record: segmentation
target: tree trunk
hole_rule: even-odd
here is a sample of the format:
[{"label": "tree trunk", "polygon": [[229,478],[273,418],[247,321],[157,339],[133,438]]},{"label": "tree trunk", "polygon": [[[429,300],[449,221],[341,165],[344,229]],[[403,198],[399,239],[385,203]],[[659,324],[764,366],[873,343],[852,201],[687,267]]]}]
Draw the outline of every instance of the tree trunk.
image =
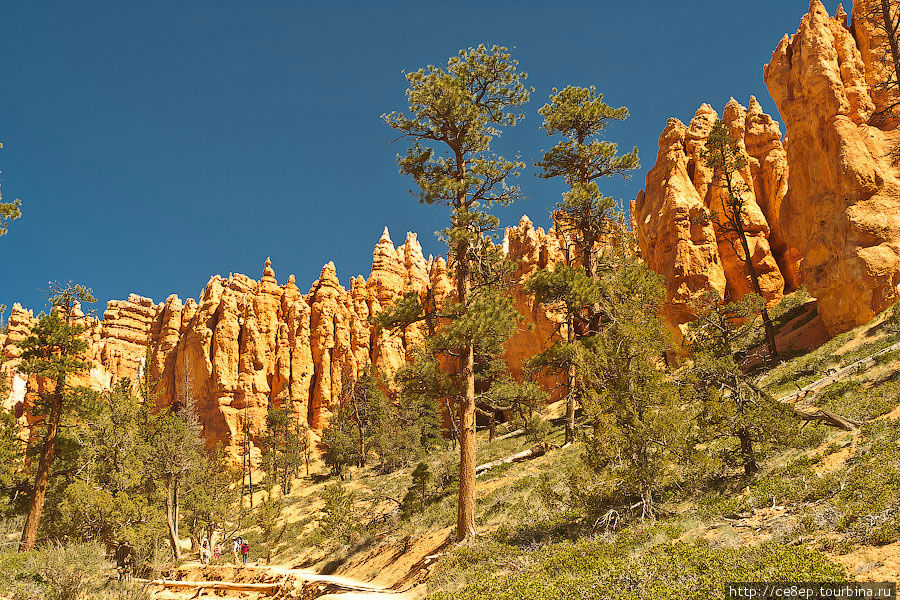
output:
[{"label": "tree trunk", "polygon": [[[566,408],[565,431],[564,444],[574,443],[575,419],[576,372],[576,367],[574,363],[570,363],[567,368],[567,389]],[[571,346],[574,341],[574,318],[570,317],[567,335],[567,340]]]},{"label": "tree trunk", "polygon": [[[739,233],[741,244],[745,254],[745,265],[751,277],[754,291],[765,301],[762,295],[761,289],[756,271],[752,263],[749,247],[739,214],[736,217],[738,225]],[[767,347],[770,361],[776,359],[778,355],[776,345],[774,328],[768,313],[767,309],[764,304],[761,313],[765,335],[767,342]]]},{"label": "tree trunk", "polygon": [[[757,273],[753,264],[748,242],[742,220],[742,214],[743,202],[732,201],[736,197],[732,187],[731,178],[726,162],[726,153],[723,147],[720,151],[723,162],[723,168],[726,181],[731,211],[732,223],[738,235],[744,254],[745,267],[750,275],[754,291],[765,301],[763,297]],[[761,311],[761,315],[764,327],[770,361],[778,357],[774,329],[765,304]]]},{"label": "tree trunk", "polygon": [[181,559],[180,542],[178,538],[177,523],[177,514],[174,497],[177,496],[175,476],[169,475],[167,479],[165,505],[166,503],[166,516],[169,541],[175,561]]},{"label": "tree trunk", "polygon": [[47,424],[47,429],[42,447],[35,479],[34,492],[27,516],[19,546],[19,552],[31,551],[34,547],[45,500],[52,462],[55,454],[55,449],[62,409],[65,386],[65,376],[61,376],[57,379],[51,403],[51,409]]},{"label": "tree trunk", "polygon": [[180,478],[176,475],[174,483],[173,503],[174,505],[174,525],[176,537],[180,540],[180,501],[179,484]]},{"label": "tree trunk", "polygon": [[896,79],[896,87],[900,87],[900,48],[898,48],[898,42],[895,29],[894,30],[891,18],[891,11],[890,0],[881,0],[881,8],[884,26],[887,36],[891,51],[891,55]]},{"label": "tree trunk", "polygon": [[[247,434],[246,421],[244,421],[243,430],[242,451],[242,470],[241,489],[240,502],[241,508],[243,511],[243,499],[245,494],[246,484],[247,456]],[[246,419],[246,415],[244,415],[244,419]]]},{"label": "tree trunk", "polygon": [[479,475],[497,466],[510,463],[522,461],[543,456],[551,447],[548,443],[542,442],[527,450],[516,453],[512,455],[476,466],[476,474]]},{"label": "tree trunk", "polygon": [[359,433],[358,448],[359,456],[358,465],[360,468],[365,467],[366,462],[365,451],[365,428],[359,414],[358,404],[355,397],[353,398],[354,405],[354,411]]},{"label": "tree trunk", "polygon": [[475,475],[476,463],[475,390],[474,367],[474,349],[472,344],[467,344],[462,361],[466,380],[466,398],[461,402],[459,411],[460,439],[460,477],[458,507],[457,539],[461,541],[476,536],[475,521]]},{"label": "tree trunk", "polygon": [[745,475],[752,475],[758,472],[758,468],[752,444],[752,438],[749,430],[745,427],[740,427],[737,432],[737,436],[740,442],[740,450],[744,465],[744,469]]}]

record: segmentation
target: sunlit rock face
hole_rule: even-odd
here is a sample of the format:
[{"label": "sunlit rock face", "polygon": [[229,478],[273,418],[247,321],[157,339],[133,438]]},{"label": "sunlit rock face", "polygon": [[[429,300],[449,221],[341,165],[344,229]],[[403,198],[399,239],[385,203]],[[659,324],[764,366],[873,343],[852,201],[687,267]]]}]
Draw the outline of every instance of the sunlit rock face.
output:
[{"label": "sunlit rock face", "polygon": [[851,25],[842,9],[832,18],[818,0],[813,0],[796,33],[781,40],[764,70],[765,81],[786,126],[786,149],[790,173],[789,188],[780,212],[784,240],[803,255],[800,271],[801,279],[818,301],[819,313],[832,336],[868,321],[900,297],[900,181],[889,153],[899,140],[896,120],[881,118],[880,111],[897,100],[895,92],[875,89],[875,84],[884,78],[885,65],[880,61],[884,40],[878,38],[871,23],[862,18],[872,4],[871,0],[855,0]]},{"label": "sunlit rock face", "polygon": [[[565,243],[555,226],[546,232],[541,227],[535,228],[528,216],[523,216],[518,226],[507,228],[505,232],[503,246],[508,258],[516,263],[517,267],[514,276],[516,284],[509,290],[514,304],[522,319],[516,332],[505,344],[506,362],[512,375],[521,381],[525,376],[525,364],[528,359],[550,345],[561,335],[565,336],[566,331],[560,328],[558,318],[551,314],[530,295],[524,292],[524,284],[529,277],[540,269],[545,269],[565,260]],[[551,393],[551,400],[556,400],[566,393],[561,384],[564,378],[560,375],[541,374],[535,380]]]},{"label": "sunlit rock face", "polygon": [[[126,301],[110,300],[101,320],[79,314],[89,346],[86,355],[93,367],[73,383],[103,391],[122,378],[149,381],[155,386],[154,400],[158,408],[193,401],[203,426],[203,433],[210,447],[220,442],[236,452],[248,441],[253,446],[264,431],[267,411],[289,400],[301,421],[318,431],[325,427],[348,386],[366,369],[377,369],[389,386],[393,375],[425,342],[425,326],[416,324],[402,331],[379,331],[370,319],[408,292],[439,306],[453,298],[452,274],[443,258],[424,257],[416,234],[408,233],[403,244],[395,247],[386,227],[374,250],[370,277],[351,277],[349,290],[341,285],[334,263],[327,263],[307,293],[300,291],[292,274],[280,285],[270,260],[266,260],[259,281],[242,274],[212,277],[197,300],[171,296],[161,303],[133,294]],[[521,378],[524,360],[553,342],[556,325],[521,289],[525,279],[538,268],[549,266],[561,257],[554,230],[547,234],[524,217],[519,226],[507,229],[504,250],[519,263],[517,285],[509,292],[523,314],[520,330],[507,345],[511,371]],[[31,423],[30,406],[44,383],[17,372],[20,350],[14,343],[25,338],[36,316],[16,304],[10,313],[8,333],[0,336],[0,351],[7,360],[1,370],[11,387],[3,405],[20,415],[24,426]]]},{"label": "sunlit rock face", "polygon": [[[660,137],[656,162],[647,175],[645,189],[640,192],[632,206],[632,223],[644,259],[650,268],[663,275],[667,292],[664,315],[677,336],[679,326],[694,319],[693,301],[708,290],[715,290],[721,297],[736,300],[754,289],[736,235],[727,230],[723,202],[727,201],[727,190],[717,183],[721,179],[706,163],[704,156],[709,135],[718,115],[710,105],[702,104],[688,125],[675,118],[670,118]],[[731,98],[721,117],[737,144],[746,165],[732,176],[735,188],[745,201],[741,215],[753,265],[763,297],[769,305],[777,303],[785,292],[797,286],[800,254],[784,240],[780,213],[787,194],[788,166],[778,124],[763,112],[755,98],[751,97],[747,109]]]}]

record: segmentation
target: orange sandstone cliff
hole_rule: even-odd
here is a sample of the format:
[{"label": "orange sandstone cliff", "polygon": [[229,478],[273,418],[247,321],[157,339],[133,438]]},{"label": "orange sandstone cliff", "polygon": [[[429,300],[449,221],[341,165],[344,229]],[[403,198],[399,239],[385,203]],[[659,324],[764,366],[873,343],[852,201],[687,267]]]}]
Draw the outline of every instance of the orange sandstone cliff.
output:
[{"label": "orange sandstone cliff", "polygon": [[831,18],[819,0],[813,0],[795,35],[781,39],[764,71],[765,81],[786,126],[786,147],[790,176],[789,190],[780,210],[784,239],[802,253],[801,278],[812,294],[817,297],[820,315],[832,335],[865,323],[900,297],[900,181],[889,152],[900,140],[895,120],[881,118],[880,111],[897,100],[895,93],[873,90],[885,67],[879,59],[881,43],[870,24],[862,19],[872,0],[854,0],[852,26],[842,8]]},{"label": "orange sandstone cliff", "polygon": [[[632,205],[632,222],[643,256],[649,267],[664,276],[668,299],[664,311],[668,322],[675,327],[693,319],[692,301],[709,288],[735,301],[753,289],[734,237],[716,223],[723,220],[726,190],[712,183],[718,179],[702,158],[707,139],[718,114],[708,105],[703,103],[687,127],[678,119],[670,118],[660,137],[656,163],[647,174],[646,185]],[[746,161],[745,167],[734,175],[744,196],[745,206],[742,216],[754,265],[763,295],[768,304],[778,303],[784,292],[797,286],[799,253],[785,242],[779,216],[787,191],[788,167],[778,124],[763,112],[755,98],[751,97],[748,109],[732,99],[726,106],[722,116]]]},{"label": "orange sandstone cliff", "polygon": [[[220,441],[235,449],[263,433],[267,411],[290,396],[301,420],[317,431],[326,426],[345,386],[371,365],[389,378],[424,342],[425,332],[416,325],[400,332],[378,331],[369,319],[410,291],[440,303],[453,292],[445,259],[424,258],[415,234],[409,233],[401,246],[395,247],[386,228],[374,250],[371,276],[351,278],[349,290],[341,286],[333,263],[327,263],[307,294],[298,289],[293,275],[280,285],[270,261],[266,261],[260,281],[241,274],[211,277],[199,299],[182,301],[174,294],[161,303],[132,294],[126,301],[110,300],[102,319],[80,316],[89,344],[87,355],[93,368],[73,383],[99,390],[109,389],[113,382],[125,377],[134,381],[145,375],[158,385],[157,405],[162,407],[191,398],[196,404],[205,437],[210,445]],[[0,336],[0,353],[7,359],[2,374],[12,386],[4,407],[15,411],[25,425],[31,422],[30,406],[41,383],[15,371],[20,352],[15,343],[25,337],[35,316],[16,303],[10,313],[8,333]],[[520,330],[506,345],[512,373],[521,377],[524,360],[549,344],[557,326],[517,285],[512,292],[516,306],[524,314]],[[537,268],[550,265],[561,255],[554,230],[547,234],[524,217],[518,226],[506,229],[504,251],[519,262],[518,278],[521,282]]]}]

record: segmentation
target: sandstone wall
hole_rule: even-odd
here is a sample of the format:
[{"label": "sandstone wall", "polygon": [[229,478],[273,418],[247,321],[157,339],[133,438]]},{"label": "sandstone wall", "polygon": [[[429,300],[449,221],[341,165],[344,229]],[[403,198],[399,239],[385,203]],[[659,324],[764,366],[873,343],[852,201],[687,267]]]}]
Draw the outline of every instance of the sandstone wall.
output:
[{"label": "sandstone wall", "polygon": [[783,239],[802,253],[801,278],[818,301],[819,312],[832,336],[868,321],[900,297],[900,181],[889,152],[899,142],[895,119],[878,118],[881,110],[897,100],[895,93],[873,89],[886,67],[879,61],[881,43],[871,24],[862,18],[872,0],[854,0],[852,27],[848,26],[843,8],[831,18],[819,0],[813,0],[796,33],[781,40],[764,70],[765,81],[786,126],[786,146],[790,175],[789,191],[780,209]]},{"label": "sandstone wall", "polygon": [[[657,161],[647,174],[646,185],[632,205],[632,223],[644,258],[650,268],[664,276],[667,293],[665,316],[674,328],[693,319],[692,301],[709,288],[735,301],[753,289],[737,238],[723,227],[727,192],[713,182],[719,180],[706,164],[703,156],[708,136],[719,115],[707,104],[702,104],[687,127],[677,118],[670,118],[659,139]],[[770,306],[778,302],[785,290],[797,287],[799,254],[784,238],[779,214],[787,193],[788,167],[778,124],[763,112],[755,98],[751,97],[748,109],[731,99],[723,111],[722,119],[738,143],[747,165],[734,177],[745,201],[742,222],[747,234],[752,260],[764,298]]]},{"label": "sandstone wall", "polygon": [[[90,346],[87,355],[95,366],[76,383],[104,390],[124,376],[134,381],[144,376],[157,383],[157,406],[195,401],[208,443],[222,442],[237,450],[249,436],[251,444],[264,431],[266,411],[290,398],[299,417],[315,429],[325,428],[345,386],[371,365],[390,378],[425,340],[425,331],[417,325],[400,332],[376,331],[369,319],[409,291],[440,304],[453,293],[445,259],[425,258],[415,234],[409,233],[402,245],[395,247],[386,228],[374,249],[371,276],[351,278],[349,291],[341,285],[333,263],[327,263],[307,294],[299,291],[293,274],[281,285],[268,259],[258,281],[241,274],[211,277],[199,299],[182,301],[174,294],[161,303],[132,294],[126,301],[110,300],[101,320],[82,316]],[[41,382],[26,379],[15,370],[20,352],[14,342],[25,337],[35,316],[16,303],[10,313],[8,334],[0,337],[0,351],[7,359],[2,373],[12,385],[5,407],[16,411],[26,425],[30,420],[30,406]],[[517,275],[522,281],[538,267],[550,265],[560,255],[557,241],[524,217],[519,226],[507,230],[504,245],[512,257],[522,261]],[[512,371],[520,377],[523,360],[551,341],[556,327],[518,287],[513,292],[516,305],[524,314],[521,331],[507,344]]]}]

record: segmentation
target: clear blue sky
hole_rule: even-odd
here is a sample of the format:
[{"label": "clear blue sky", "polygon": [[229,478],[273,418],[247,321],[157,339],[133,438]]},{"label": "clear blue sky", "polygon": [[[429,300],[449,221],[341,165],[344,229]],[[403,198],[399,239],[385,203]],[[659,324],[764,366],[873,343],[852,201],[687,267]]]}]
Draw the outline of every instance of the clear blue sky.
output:
[{"label": "clear blue sky", "polygon": [[[720,110],[731,95],[745,105],[752,93],[780,121],[762,79],[762,67],[784,33],[794,33],[809,4],[804,0],[762,0],[751,3],[712,1],[667,1],[314,2],[261,1],[23,2],[0,0],[0,181],[5,202],[21,197],[24,214],[0,240],[0,303],[42,309],[48,280],[73,280],[93,287],[100,303],[135,292],[160,301],[171,293],[196,297],[211,275],[241,272],[258,279],[266,256],[271,256],[280,283],[293,273],[304,292],[328,260],[334,260],[342,283],[357,274],[369,275],[372,249],[386,224],[398,244],[409,230],[418,232],[426,254],[444,252],[433,232],[443,227],[447,215],[437,208],[420,206],[408,193],[412,183],[396,172],[395,155],[403,149],[389,143],[390,133],[378,117],[386,111],[405,108],[403,71],[441,63],[461,48],[480,43],[509,45],[535,88],[524,122],[505,133],[495,146],[503,154],[519,152],[530,165],[553,142],[544,136],[537,111],[554,86],[595,84],[610,105],[628,105],[632,118],[607,132],[625,150],[638,145],[643,168],[629,182],[602,183],[608,195],[633,200],[656,156],[658,136],[670,115],[688,121],[702,101]],[[507,226],[525,213],[542,226],[562,187],[537,180],[531,166],[519,181],[528,198],[499,214]],[[838,2],[825,3],[832,14]]]}]

